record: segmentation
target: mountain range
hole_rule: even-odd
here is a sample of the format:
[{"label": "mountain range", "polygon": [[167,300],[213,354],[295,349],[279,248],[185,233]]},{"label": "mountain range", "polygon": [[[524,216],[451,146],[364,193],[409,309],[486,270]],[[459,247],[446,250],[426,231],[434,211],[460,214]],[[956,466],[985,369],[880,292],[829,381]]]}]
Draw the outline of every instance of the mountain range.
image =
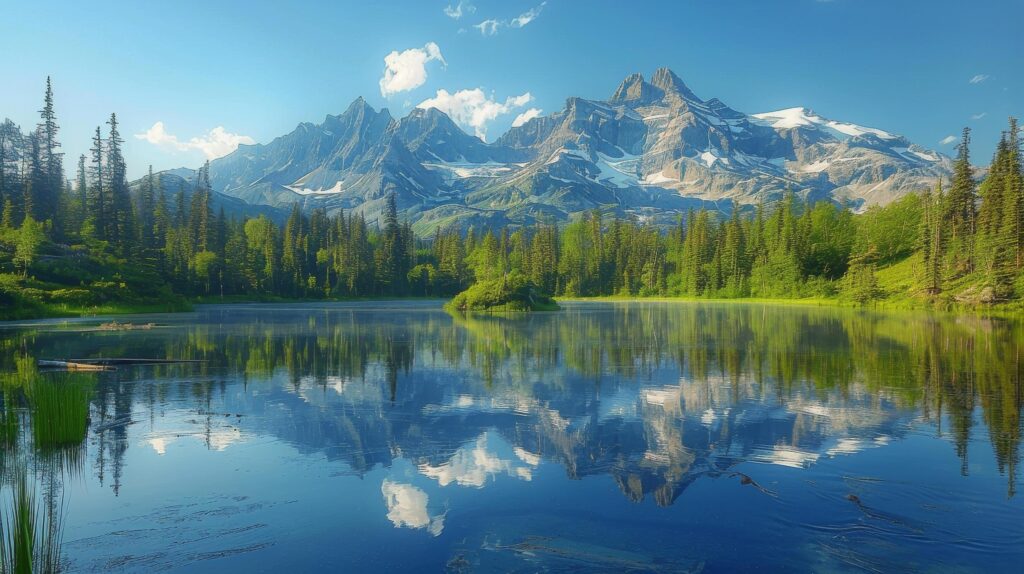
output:
[{"label": "mountain range", "polygon": [[[527,224],[539,219],[562,221],[592,209],[668,223],[690,208],[706,207],[726,211],[776,200],[789,189],[811,200],[827,199],[863,209],[933,185],[935,179],[951,173],[951,159],[887,131],[825,118],[803,107],[746,115],[716,98],[702,100],[672,70],[660,68],[648,79],[637,73],[626,77],[606,101],[569,97],[561,111],[514,126],[490,144],[465,132],[441,110],[416,108],[399,120],[358,97],[342,115],[328,115],[320,124],[306,123],[266,144],[245,145],[210,164],[210,180],[216,192],[255,206],[319,208],[360,212],[375,221],[389,195],[394,193],[401,213],[422,235],[444,226]],[[183,171],[175,170],[161,176],[183,177],[179,184],[192,184]]]}]

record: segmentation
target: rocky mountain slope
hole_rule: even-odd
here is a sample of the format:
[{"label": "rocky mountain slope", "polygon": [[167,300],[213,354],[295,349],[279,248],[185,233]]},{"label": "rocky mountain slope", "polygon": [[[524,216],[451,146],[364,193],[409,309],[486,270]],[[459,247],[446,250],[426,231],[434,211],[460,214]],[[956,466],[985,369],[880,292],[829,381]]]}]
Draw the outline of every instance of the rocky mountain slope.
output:
[{"label": "rocky mountain slope", "polygon": [[668,223],[690,208],[706,206],[725,211],[775,199],[789,189],[814,199],[830,199],[859,208],[886,203],[906,192],[921,190],[950,171],[951,159],[888,132],[824,118],[803,107],[746,115],[716,99],[702,100],[672,71],[662,67],[648,80],[639,74],[629,75],[606,101],[569,97],[563,110],[516,126],[490,144],[464,132],[446,114],[434,109],[417,109],[397,120],[385,109],[376,111],[360,97],[340,116],[327,116],[321,124],[306,123],[267,144],[241,145],[236,151],[211,163],[211,179],[214,189],[252,204],[284,207],[298,201],[304,208],[356,210],[375,220],[388,194],[395,193],[401,210],[422,234],[439,226],[528,223],[539,218],[565,220],[591,208]]}]

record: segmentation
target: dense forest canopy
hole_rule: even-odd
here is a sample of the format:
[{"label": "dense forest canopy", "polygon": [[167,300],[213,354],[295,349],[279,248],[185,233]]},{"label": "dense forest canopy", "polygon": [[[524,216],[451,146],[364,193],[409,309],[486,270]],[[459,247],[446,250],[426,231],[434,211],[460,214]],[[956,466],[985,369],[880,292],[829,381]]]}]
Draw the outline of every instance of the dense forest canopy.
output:
[{"label": "dense forest canopy", "polygon": [[894,298],[929,304],[1018,302],[1024,295],[1024,183],[1018,125],[1012,117],[982,183],[976,182],[969,154],[970,132],[964,129],[952,180],[859,214],[831,202],[804,203],[797,190],[774,205],[758,205],[751,215],[698,211],[679,216],[678,224],[667,230],[636,219],[611,218],[596,211],[564,226],[543,222],[527,228],[440,230],[432,237],[416,238],[409,223],[400,221],[392,196],[381,221],[370,223],[359,213],[293,210],[282,226],[267,217],[241,218],[213,208],[208,166],[198,170],[196,190],[187,196],[183,190],[166,189],[161,177],[150,172],[134,194],[128,184],[116,114],[95,130],[89,156],[80,156],[74,174],[65,174],[52,88],[48,79],[38,125],[26,133],[8,119],[0,125],[0,316],[11,317],[103,310],[112,305],[173,307],[192,297],[305,298],[451,296],[476,283],[511,276],[544,293],[565,296],[675,296],[729,298],[837,298],[861,303]]}]

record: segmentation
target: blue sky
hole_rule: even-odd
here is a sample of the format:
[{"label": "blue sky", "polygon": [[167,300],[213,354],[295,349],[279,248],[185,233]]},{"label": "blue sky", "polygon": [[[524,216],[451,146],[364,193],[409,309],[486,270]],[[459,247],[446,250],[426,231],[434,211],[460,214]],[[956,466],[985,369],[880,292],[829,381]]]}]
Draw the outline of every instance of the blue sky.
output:
[{"label": "blue sky", "polygon": [[[342,112],[358,95],[400,117],[426,100],[457,115],[467,130],[495,139],[523,112],[536,108],[546,114],[561,109],[567,96],[607,98],[626,74],[671,66],[701,98],[718,97],[736,109],[750,113],[803,105],[824,116],[898,132],[929,148],[953,154],[953,145],[939,143],[965,126],[975,129],[975,163],[987,163],[1008,115],[1024,115],[1024,42],[1021,38],[1024,0],[777,0],[683,0],[662,2],[593,0],[463,0],[401,2],[283,2],[259,0],[190,2],[24,1],[0,0],[0,47],[4,69],[0,91],[0,113],[26,128],[37,121],[46,74],[52,75],[68,166],[88,148],[91,131],[115,111],[121,121],[131,177],[141,175],[150,163],[157,169],[196,165],[242,141],[266,142],[303,122]],[[382,85],[389,56],[390,78]]]}]

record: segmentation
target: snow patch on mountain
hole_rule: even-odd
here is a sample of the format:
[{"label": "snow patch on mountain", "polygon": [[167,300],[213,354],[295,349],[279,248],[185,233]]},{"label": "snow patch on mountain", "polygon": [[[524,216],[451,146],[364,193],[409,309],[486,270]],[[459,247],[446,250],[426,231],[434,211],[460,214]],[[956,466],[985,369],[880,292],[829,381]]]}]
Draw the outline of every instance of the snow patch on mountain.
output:
[{"label": "snow patch on mountain", "polygon": [[761,120],[775,129],[792,129],[800,127],[821,127],[826,128],[839,135],[840,139],[844,137],[860,137],[870,134],[885,140],[894,140],[900,137],[878,129],[826,119],[803,107],[796,107],[777,111],[754,114],[751,117]]},{"label": "snow patch on mountain", "polygon": [[596,164],[600,173],[594,180],[603,183],[609,183],[620,188],[624,188],[639,185],[638,170],[641,156],[625,154],[617,159],[598,152],[598,160]]},{"label": "snow patch on mountain", "polygon": [[513,171],[524,166],[526,164],[509,164],[494,162],[479,163],[459,162],[440,162],[436,163],[423,163],[424,167],[442,172],[447,177],[456,179],[475,178],[495,178],[507,175]]},{"label": "snow patch on mountain", "polygon": [[299,195],[325,195],[341,193],[342,191],[342,182],[338,180],[332,187],[328,188],[311,189],[298,186],[283,186],[287,189]]}]

